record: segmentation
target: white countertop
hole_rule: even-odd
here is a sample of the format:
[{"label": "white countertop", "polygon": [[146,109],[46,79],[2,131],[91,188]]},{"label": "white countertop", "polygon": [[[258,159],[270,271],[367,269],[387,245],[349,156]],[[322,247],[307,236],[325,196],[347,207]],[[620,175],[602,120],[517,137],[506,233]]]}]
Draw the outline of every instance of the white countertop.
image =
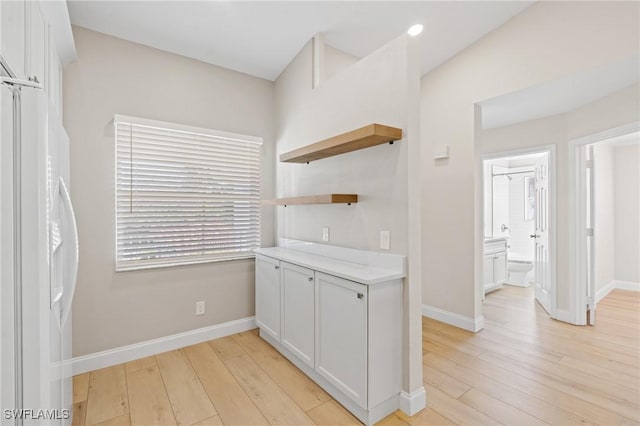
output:
[{"label": "white countertop", "polygon": [[503,240],[505,241],[509,238],[505,237],[485,237],[484,240],[485,243],[494,242]]},{"label": "white countertop", "polygon": [[[390,255],[374,252],[370,252],[312,243],[305,243],[305,247],[273,247],[256,249],[254,253],[288,262],[349,280],[368,285],[373,285],[392,280],[404,278],[406,276],[405,257],[397,255]],[[320,252],[323,252],[322,248],[331,248],[332,256],[309,252],[321,248]],[[387,257],[391,262],[380,261],[382,257]],[[342,253],[345,258],[337,259]],[[350,256],[350,252],[356,254],[356,256]]]}]

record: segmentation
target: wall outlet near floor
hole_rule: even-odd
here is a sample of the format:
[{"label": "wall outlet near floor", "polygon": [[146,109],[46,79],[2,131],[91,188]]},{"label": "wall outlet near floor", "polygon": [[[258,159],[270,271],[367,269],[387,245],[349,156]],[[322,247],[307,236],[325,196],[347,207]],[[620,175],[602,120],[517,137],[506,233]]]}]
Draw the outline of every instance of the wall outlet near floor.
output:
[{"label": "wall outlet near floor", "polygon": [[329,227],[323,227],[322,230],[322,241],[326,241],[325,242],[329,241],[330,236],[329,235]]},{"label": "wall outlet near floor", "polygon": [[197,301],[195,305],[195,315],[203,315],[205,312],[205,301]]},{"label": "wall outlet near floor", "polygon": [[382,230],[381,232],[380,230],[380,241],[379,246],[380,244],[380,249],[389,250],[390,248],[390,231],[386,230]]}]

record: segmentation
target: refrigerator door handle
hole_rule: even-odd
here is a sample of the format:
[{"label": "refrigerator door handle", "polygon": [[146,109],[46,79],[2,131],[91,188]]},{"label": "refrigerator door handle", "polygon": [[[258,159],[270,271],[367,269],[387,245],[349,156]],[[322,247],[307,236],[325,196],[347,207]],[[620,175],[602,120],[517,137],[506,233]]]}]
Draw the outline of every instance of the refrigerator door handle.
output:
[{"label": "refrigerator door handle", "polygon": [[71,307],[76,285],[78,271],[79,257],[79,248],[77,226],[76,220],[68,189],[62,177],[59,178],[60,188],[60,193],[64,203],[64,207],[71,221],[71,235],[69,235],[67,241],[70,241],[73,245],[72,251],[73,250],[71,262],[70,275],[68,278],[69,285],[68,300],[67,304],[63,308],[61,319],[61,325],[64,325],[71,310]]}]

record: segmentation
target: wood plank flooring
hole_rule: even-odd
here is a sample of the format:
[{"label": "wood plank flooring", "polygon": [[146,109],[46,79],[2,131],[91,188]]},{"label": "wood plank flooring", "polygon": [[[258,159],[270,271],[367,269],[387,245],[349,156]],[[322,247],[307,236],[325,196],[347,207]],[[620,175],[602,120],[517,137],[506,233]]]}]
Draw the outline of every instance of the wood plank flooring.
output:
[{"label": "wood plank flooring", "polygon": [[[616,289],[599,303],[595,327],[577,327],[551,320],[534,301],[532,289],[506,287],[488,295],[484,303],[485,329],[478,333],[472,333],[429,319],[423,318],[423,373],[429,407],[411,418],[398,410],[380,422],[381,426],[400,425],[640,425],[640,293]],[[83,426],[158,425],[356,425],[361,423],[253,331],[239,334],[76,376],[73,391],[74,412],[73,425]]]}]

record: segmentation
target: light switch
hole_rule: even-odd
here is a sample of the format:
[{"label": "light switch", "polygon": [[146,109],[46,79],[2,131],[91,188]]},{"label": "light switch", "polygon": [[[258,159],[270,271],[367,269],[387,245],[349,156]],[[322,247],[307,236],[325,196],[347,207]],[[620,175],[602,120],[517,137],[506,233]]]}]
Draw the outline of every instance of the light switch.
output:
[{"label": "light switch", "polygon": [[384,231],[380,231],[380,249],[390,250],[390,231],[386,230],[382,230]]},{"label": "light switch", "polygon": [[326,241],[325,242],[329,241],[330,238],[329,233],[329,227],[323,227],[322,230],[322,241]]}]

